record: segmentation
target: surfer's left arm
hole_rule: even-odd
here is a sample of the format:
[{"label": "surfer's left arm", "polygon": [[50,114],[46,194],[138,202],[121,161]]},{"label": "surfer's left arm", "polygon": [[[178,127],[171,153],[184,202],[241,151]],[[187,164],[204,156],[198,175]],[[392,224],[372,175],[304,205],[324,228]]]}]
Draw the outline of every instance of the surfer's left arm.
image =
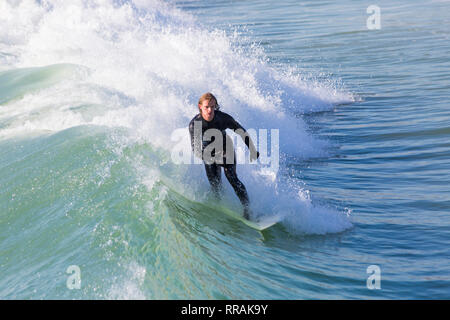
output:
[{"label": "surfer's left arm", "polygon": [[250,160],[253,161],[259,158],[259,153],[256,148],[250,136],[243,126],[240,124],[232,117],[228,115],[228,127],[231,129],[242,138],[247,147],[250,151]]}]

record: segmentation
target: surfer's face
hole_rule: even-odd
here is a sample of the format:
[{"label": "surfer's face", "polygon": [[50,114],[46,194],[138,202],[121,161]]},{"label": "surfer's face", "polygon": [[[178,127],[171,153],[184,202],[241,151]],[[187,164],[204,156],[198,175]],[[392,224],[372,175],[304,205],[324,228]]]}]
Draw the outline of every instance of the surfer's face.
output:
[{"label": "surfer's face", "polygon": [[214,112],[216,103],[214,99],[210,99],[212,100],[204,100],[199,106],[202,117],[207,121],[212,121],[214,117]]}]

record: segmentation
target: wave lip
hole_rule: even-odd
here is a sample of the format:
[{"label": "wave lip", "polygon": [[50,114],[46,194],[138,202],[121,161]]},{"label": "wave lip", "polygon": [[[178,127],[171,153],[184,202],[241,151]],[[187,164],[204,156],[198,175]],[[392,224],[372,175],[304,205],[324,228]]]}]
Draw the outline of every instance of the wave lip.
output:
[{"label": "wave lip", "polygon": [[13,69],[0,72],[0,105],[5,104],[14,99],[18,99],[22,97],[27,93],[35,91],[42,90],[55,84],[71,75],[72,70],[77,67],[69,64],[57,64],[43,67],[37,67]]}]

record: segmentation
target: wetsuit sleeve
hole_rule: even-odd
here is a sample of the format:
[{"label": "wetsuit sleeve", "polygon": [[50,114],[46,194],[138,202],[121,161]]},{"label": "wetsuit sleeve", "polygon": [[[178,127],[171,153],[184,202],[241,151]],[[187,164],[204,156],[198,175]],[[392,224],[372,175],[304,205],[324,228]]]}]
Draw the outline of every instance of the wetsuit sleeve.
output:
[{"label": "wetsuit sleeve", "polygon": [[197,132],[197,136],[195,136],[196,133],[194,127],[195,129],[195,122],[196,121],[192,120],[189,125],[189,130],[191,142],[191,148],[195,156],[199,158],[202,158],[202,153],[201,134],[201,130],[199,131],[200,135],[199,137]]},{"label": "wetsuit sleeve", "polygon": [[256,149],[250,136],[244,128],[231,116],[227,114],[225,114],[227,121],[227,128],[234,130],[238,135],[240,135],[250,152],[255,154],[256,156],[257,152]]}]

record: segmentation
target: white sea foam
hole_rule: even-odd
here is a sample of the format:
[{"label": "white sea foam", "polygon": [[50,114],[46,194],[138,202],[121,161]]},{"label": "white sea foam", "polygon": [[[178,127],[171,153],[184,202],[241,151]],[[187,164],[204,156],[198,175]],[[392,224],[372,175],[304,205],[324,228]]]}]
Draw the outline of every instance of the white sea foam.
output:
[{"label": "white sea foam", "polygon": [[135,262],[131,262],[125,267],[125,271],[123,276],[116,279],[115,283],[111,287],[107,296],[108,299],[126,300],[142,300],[150,298],[147,297],[142,289],[143,284],[145,280],[146,272],[145,267],[141,266]]}]

